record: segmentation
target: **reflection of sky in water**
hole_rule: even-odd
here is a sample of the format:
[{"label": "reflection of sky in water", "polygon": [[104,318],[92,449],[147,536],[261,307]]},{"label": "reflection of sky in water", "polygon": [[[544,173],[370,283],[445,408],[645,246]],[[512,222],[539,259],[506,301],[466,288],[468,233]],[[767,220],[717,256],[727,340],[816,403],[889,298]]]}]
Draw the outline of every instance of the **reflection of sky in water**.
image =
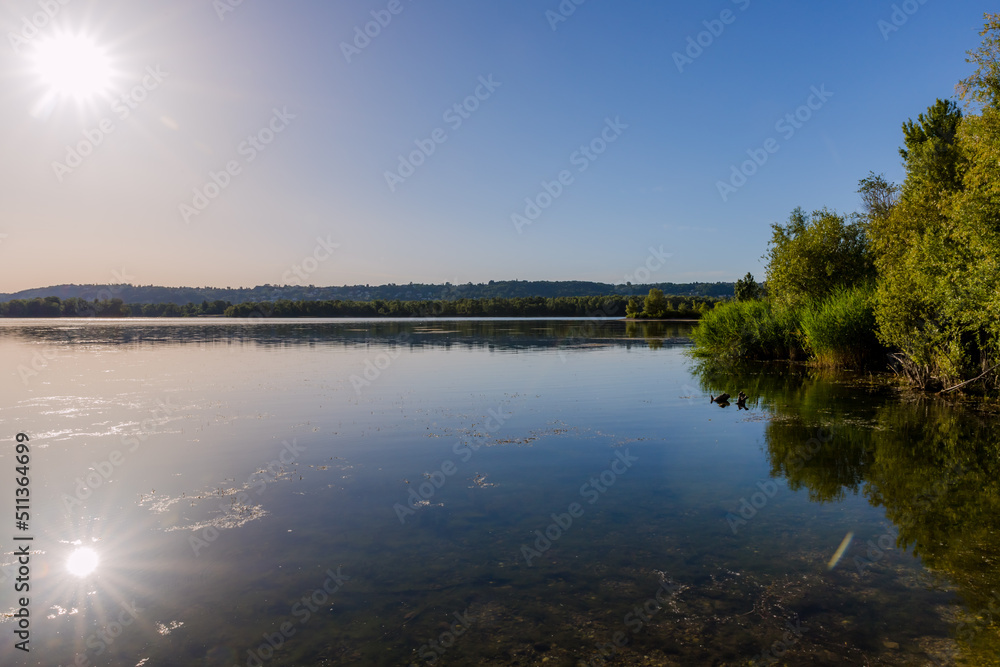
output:
[{"label": "reflection of sky in water", "polygon": [[[0,325],[0,354],[16,366],[41,347],[61,340],[59,353],[24,384],[14,371],[0,390],[6,430],[32,433],[33,625],[31,664],[67,664],[79,653],[100,664],[239,664],[285,621],[294,629],[269,664],[328,662],[332,664],[407,664],[464,613],[471,624],[441,662],[478,665],[491,655],[523,663],[585,660],[623,626],[624,615],[669,579],[683,586],[671,606],[629,638],[638,651],[689,664],[752,659],[798,615],[809,620],[794,650],[820,659],[836,645],[844,665],[863,656],[917,657],[948,634],[939,609],[953,602],[951,594],[928,590],[926,575],[912,558],[893,548],[881,562],[892,567],[865,579],[854,572],[855,547],[847,547],[833,573],[826,566],[850,531],[858,544],[886,533],[884,513],[853,492],[834,503],[810,503],[806,490],[791,492],[782,476],[772,480],[766,441],[774,407],[795,397],[783,393],[746,413],[711,406],[680,347],[647,348],[639,338],[627,346],[619,324],[581,333],[580,325],[511,324],[477,325],[449,322],[378,328],[358,322],[319,327],[299,322],[287,342],[273,326],[241,327],[239,341],[219,336],[219,324],[135,329],[128,344],[115,343],[121,327],[33,328],[31,336]],[[527,567],[523,552],[575,501],[584,511]],[[86,577],[71,576],[64,565],[80,545],[93,549],[100,564]],[[620,451],[638,460],[596,495],[581,490],[612,468]],[[767,501],[734,533],[728,518],[757,493]],[[349,577],[335,593],[321,592],[339,568]],[[399,334],[435,340],[398,346]],[[11,638],[0,634],[0,655],[11,655]],[[408,507],[411,490],[434,491]],[[842,410],[864,411],[841,395]],[[13,463],[5,448],[0,465]]]}]

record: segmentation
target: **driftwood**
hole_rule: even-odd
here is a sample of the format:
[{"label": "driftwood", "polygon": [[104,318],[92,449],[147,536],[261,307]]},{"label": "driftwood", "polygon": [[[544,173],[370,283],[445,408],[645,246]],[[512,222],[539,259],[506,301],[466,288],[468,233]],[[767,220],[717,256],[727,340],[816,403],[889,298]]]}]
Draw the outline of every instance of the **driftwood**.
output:
[{"label": "driftwood", "polygon": [[[724,393],[716,397],[711,395],[710,396],[710,402],[717,404],[721,407],[726,407],[730,405],[729,399],[732,397],[728,393]],[[741,389],[736,401],[738,410],[749,410],[746,405],[747,396]]]},{"label": "driftwood", "polygon": [[746,406],[747,395],[741,390],[737,398],[737,404],[738,410],[750,410]]},{"label": "driftwood", "polygon": [[1000,367],[1000,363],[993,366],[975,378],[965,381],[959,384],[943,390],[937,393],[941,394],[946,393],[962,387],[972,383],[986,376],[986,375]]}]

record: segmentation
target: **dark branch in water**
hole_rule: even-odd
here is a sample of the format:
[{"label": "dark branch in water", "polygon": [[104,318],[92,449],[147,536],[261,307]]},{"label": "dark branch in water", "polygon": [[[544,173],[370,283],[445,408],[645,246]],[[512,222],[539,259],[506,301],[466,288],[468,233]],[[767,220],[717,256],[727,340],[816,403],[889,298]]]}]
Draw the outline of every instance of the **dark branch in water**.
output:
[{"label": "dark branch in water", "polygon": [[975,378],[971,379],[949,388],[943,390],[938,393],[940,394],[947,393],[956,389],[957,389],[981,379],[993,371],[1000,367],[1000,363],[993,366]]}]

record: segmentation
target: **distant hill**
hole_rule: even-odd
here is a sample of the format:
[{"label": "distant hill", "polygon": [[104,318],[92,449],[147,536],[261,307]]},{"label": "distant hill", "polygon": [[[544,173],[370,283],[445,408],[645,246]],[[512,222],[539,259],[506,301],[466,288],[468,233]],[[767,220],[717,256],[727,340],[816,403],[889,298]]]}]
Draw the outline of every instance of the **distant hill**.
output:
[{"label": "distant hill", "polygon": [[75,298],[103,300],[117,298],[129,304],[185,304],[219,300],[237,303],[285,300],[353,300],[357,301],[386,300],[450,300],[480,298],[553,297],[579,297],[624,294],[646,295],[650,288],[660,288],[666,295],[683,296],[732,296],[734,283],[662,283],[646,285],[619,285],[582,281],[490,281],[489,283],[452,285],[416,284],[399,285],[391,284],[376,286],[365,285],[320,287],[263,285],[251,288],[177,287],[118,285],[62,285],[24,290],[20,292],[0,295],[0,303],[16,299],[30,299],[54,296],[62,299]]}]

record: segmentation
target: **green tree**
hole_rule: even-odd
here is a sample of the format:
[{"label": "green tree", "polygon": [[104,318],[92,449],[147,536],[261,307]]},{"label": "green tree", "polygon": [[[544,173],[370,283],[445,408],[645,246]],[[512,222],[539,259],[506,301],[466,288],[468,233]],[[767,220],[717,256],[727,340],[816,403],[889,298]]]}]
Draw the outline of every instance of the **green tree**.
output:
[{"label": "green tree", "polygon": [[667,302],[661,289],[655,288],[651,288],[644,301],[644,316],[653,319],[661,319],[667,316]]},{"label": "green tree", "polygon": [[876,316],[882,342],[901,350],[900,367],[917,383],[926,387],[951,386],[987,373],[984,379],[997,385],[996,374],[988,374],[1000,355],[1000,173],[1000,113],[998,91],[1000,15],[987,15],[983,46],[969,56],[979,66],[975,74],[958,85],[964,98],[985,104],[980,115],[966,115],[952,102],[937,101],[926,113],[903,125],[906,175],[900,198],[887,217],[872,220],[871,231],[876,266],[879,274],[876,295]]},{"label": "green tree", "polygon": [[[953,261],[954,244],[949,240],[948,203],[961,188],[961,148],[958,144],[958,129],[962,123],[962,112],[954,103],[938,100],[927,111],[902,125],[904,145],[900,150],[907,173],[899,200],[887,215],[870,218],[870,232],[875,265],[877,270],[876,313],[880,338],[889,346],[902,350],[910,378],[926,387],[941,381],[941,376],[953,377],[961,364],[961,351],[949,343],[947,316],[941,311],[940,277]],[[941,351],[949,347],[953,348],[950,354],[942,356]]]},{"label": "green tree", "polygon": [[962,111],[953,101],[938,99],[926,112],[918,115],[917,121],[909,120],[903,124],[904,144],[899,151],[904,160],[908,176],[903,188],[918,189],[932,189],[936,192],[957,190],[960,186],[960,154],[956,141],[959,126],[962,120]]},{"label": "green tree", "polygon": [[864,221],[855,217],[847,218],[825,208],[807,215],[803,209],[795,208],[785,225],[772,224],[773,235],[765,258],[768,262],[767,279],[769,297],[780,305],[796,307],[811,300],[821,300],[841,288],[849,288],[874,279],[874,269],[869,251]]},{"label": "green tree", "polygon": [[858,192],[861,196],[864,207],[864,212],[870,224],[886,220],[898,202],[901,188],[897,185],[886,180],[883,174],[876,174],[870,171],[868,176],[860,181]]},{"label": "green tree", "polygon": [[737,281],[734,287],[734,296],[737,301],[746,301],[759,300],[763,295],[763,291],[760,285],[756,281],[752,274],[748,272],[745,277]]},{"label": "green tree", "polygon": [[629,319],[635,319],[641,316],[643,307],[642,303],[638,297],[630,297],[626,306],[626,317]]},{"label": "green tree", "polygon": [[959,82],[956,88],[960,98],[968,103],[974,101],[988,107],[1000,107],[1000,14],[984,13],[985,25],[980,34],[984,40],[978,49],[967,52],[966,62],[975,64],[976,68],[973,74]]}]

